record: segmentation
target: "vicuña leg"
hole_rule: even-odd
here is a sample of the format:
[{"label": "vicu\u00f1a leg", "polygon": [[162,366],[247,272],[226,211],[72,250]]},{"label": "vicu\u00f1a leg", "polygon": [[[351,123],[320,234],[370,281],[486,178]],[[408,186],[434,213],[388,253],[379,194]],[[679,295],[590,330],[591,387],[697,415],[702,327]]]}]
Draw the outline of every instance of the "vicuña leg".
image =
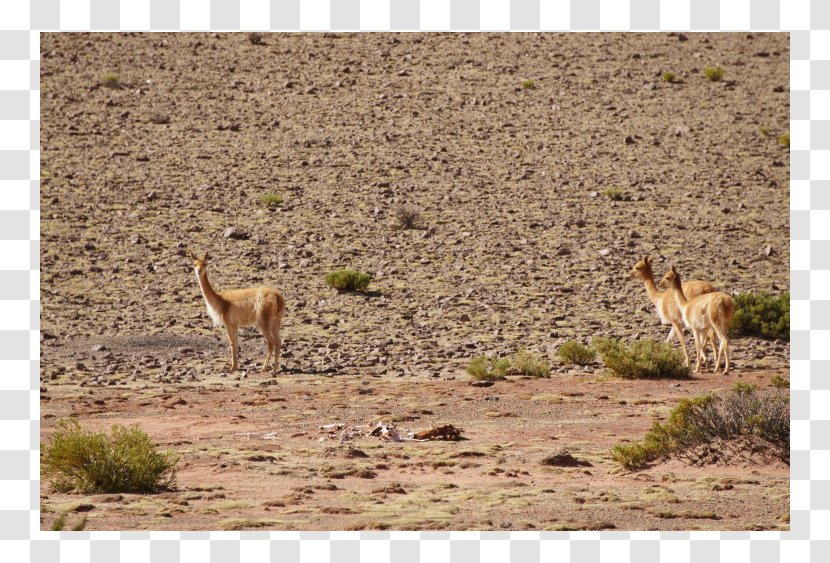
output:
[{"label": "vicu\u00f1a leg", "polygon": [[267,351],[262,370],[264,373],[268,368],[268,367],[274,346],[272,331],[268,321],[263,321],[257,324],[262,334],[266,341]]},{"label": "vicu\u00f1a leg", "polygon": [[238,368],[238,346],[236,328],[226,327],[227,329],[228,337],[231,349],[232,361],[231,371],[236,371]]},{"label": "vicu\u00f1a leg", "polygon": [[274,368],[279,370],[279,361],[281,354],[280,320],[282,320],[277,318],[272,321],[271,330],[272,328],[272,341],[274,344],[274,349],[275,353],[274,358]]},{"label": "vicu\u00f1a leg", "polygon": [[688,367],[690,364],[690,360],[684,334],[682,328],[677,324],[673,324],[673,325],[669,335],[669,340],[666,341],[669,342],[673,332],[677,338],[682,348],[685,359],[685,365]]},{"label": "vicu\u00f1a leg", "polygon": [[701,368],[701,364],[702,348],[705,344],[703,340],[703,336],[702,332],[698,329],[693,329],[693,333],[696,349],[696,360],[695,373],[699,373]]},{"label": "vicu\u00f1a leg", "polygon": [[723,374],[726,375],[730,368],[730,364],[728,346],[728,340],[726,336],[726,331],[725,327],[715,325],[715,330],[720,341],[720,346],[718,352],[717,365],[716,363],[715,372],[719,368],[722,355],[723,353],[725,367],[724,368]]}]

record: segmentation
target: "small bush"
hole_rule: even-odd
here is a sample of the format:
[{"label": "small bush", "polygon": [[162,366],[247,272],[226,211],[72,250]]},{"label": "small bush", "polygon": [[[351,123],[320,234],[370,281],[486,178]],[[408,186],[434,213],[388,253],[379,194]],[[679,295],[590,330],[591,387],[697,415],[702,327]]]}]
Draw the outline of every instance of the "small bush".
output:
[{"label": "small bush", "polygon": [[607,196],[610,199],[614,201],[622,201],[624,198],[624,190],[617,188],[611,188],[604,190],[603,194]]},{"label": "small bush", "polygon": [[777,141],[780,145],[788,147],[790,146],[790,135],[788,132],[784,133],[783,133],[777,137]]},{"label": "small bush", "polygon": [[50,528],[51,531],[61,531],[65,528],[66,522],[66,513],[61,513],[55,520]]},{"label": "small bush", "polygon": [[505,379],[507,373],[510,368],[510,361],[506,359],[499,359],[486,356],[479,356],[472,359],[467,368],[467,373],[476,380],[488,380],[492,381]]},{"label": "small bush", "polygon": [[679,77],[673,72],[667,71],[662,72],[662,81],[669,83],[679,83],[680,81]]},{"label": "small bush", "polygon": [[769,453],[789,464],[789,396],[779,391],[758,391],[755,385],[739,382],[726,394],[719,396],[711,394],[689,399],[682,399],[677,407],[671,411],[668,421],[664,424],[655,421],[643,441],[628,445],[616,445],[612,451],[613,458],[628,469],[636,469],[657,458],[678,455],[694,463],[716,461],[725,454],[722,448],[718,448],[716,444],[751,453],[764,452]]},{"label": "small bush", "polygon": [[725,70],[721,67],[717,66],[718,67],[707,67],[702,71],[707,80],[714,82],[721,81],[725,74]]},{"label": "small bush", "polygon": [[248,34],[248,39],[251,44],[255,45],[259,45],[263,44],[264,37],[262,33],[252,32]]},{"label": "small bush", "polygon": [[118,88],[120,85],[120,78],[118,74],[110,72],[104,74],[102,78],[102,82],[104,86],[111,88]]},{"label": "small bush", "polygon": [[155,124],[168,124],[171,119],[169,115],[161,113],[153,113],[150,117],[150,121]]},{"label": "small bush", "polygon": [[762,125],[758,127],[758,132],[763,136],[768,138],[771,134],[771,130],[770,126]]},{"label": "small bush", "polygon": [[51,481],[53,488],[60,492],[77,491],[83,493],[130,493],[151,492],[171,488],[175,482],[177,457],[170,452],[158,452],[147,434],[136,427],[128,428],[115,425],[109,435],[104,432],[82,431],[76,419],[60,421],[58,429],[41,451],[41,474]]},{"label": "small bush", "polygon": [[778,389],[785,389],[789,388],[790,383],[789,379],[783,377],[779,375],[775,375],[771,377],[771,382],[774,387]]},{"label": "small bush", "polygon": [[684,365],[684,357],[680,352],[667,343],[648,340],[638,340],[626,345],[616,340],[604,338],[595,338],[592,346],[599,352],[605,365],[619,376],[625,378],[676,378],[689,376],[689,368]]},{"label": "small bush", "polygon": [[420,214],[416,208],[409,206],[401,206],[395,210],[394,214],[398,222],[399,229],[413,229],[417,227],[420,220]]},{"label": "small bush", "polygon": [[350,291],[361,291],[366,289],[371,281],[371,275],[353,270],[348,269],[331,272],[325,276],[325,282],[328,286],[339,290]]},{"label": "small bush", "polygon": [[534,89],[535,87],[535,81],[532,79],[526,79],[521,82],[521,88],[524,89]]},{"label": "small bush", "polygon": [[549,362],[544,358],[526,350],[522,349],[514,356],[512,363],[512,370],[519,375],[534,377],[550,377],[551,368]]},{"label": "small bush", "polygon": [[758,293],[743,293],[734,298],[736,310],[730,326],[730,335],[735,336],[753,336],[771,339],[778,338],[789,341],[790,321],[790,303],[789,292],[785,292],[777,296],[764,292]]},{"label": "small bush", "polygon": [[592,363],[596,357],[596,352],[591,348],[583,345],[571,339],[558,348],[557,352],[557,356],[566,363],[571,364],[575,364],[583,366]]},{"label": "small bush", "polygon": [[266,194],[260,197],[260,203],[265,206],[271,208],[278,207],[284,203],[284,199],[282,195],[278,194]]}]

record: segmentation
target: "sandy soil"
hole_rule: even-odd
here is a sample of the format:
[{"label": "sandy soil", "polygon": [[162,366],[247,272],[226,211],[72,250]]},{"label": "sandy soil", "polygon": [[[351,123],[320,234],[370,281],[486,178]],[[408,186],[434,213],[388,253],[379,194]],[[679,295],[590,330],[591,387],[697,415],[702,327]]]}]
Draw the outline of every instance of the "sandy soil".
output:
[{"label": "sandy soil", "polygon": [[[43,491],[43,524],[47,529],[59,511],[91,503],[89,529],[350,529],[354,528],[541,529],[775,529],[788,527],[788,467],[740,460],[729,466],[690,467],[676,460],[634,473],[622,472],[608,454],[612,445],[639,437],[681,398],[729,386],[738,378],[768,386],[771,375],[788,374],[789,343],[748,339],[734,341],[735,372],[726,378],[708,373],[688,381],[633,382],[610,379],[599,365],[576,369],[557,363],[554,352],[567,338],[666,338],[641,284],[627,278],[637,257],[651,252],[660,273],[672,263],[689,278],[707,279],[728,292],[788,289],[788,151],[774,140],[788,125],[788,36],[781,34],[584,34],[326,35],[266,35],[264,45],[252,45],[245,34],[44,34],[41,41],[42,245],[42,435],[47,437],[60,417],[78,416],[85,428],[137,423],[159,443],[182,454],[178,491],[161,495],[86,498]],[[267,283],[282,288],[287,298],[281,371],[259,375],[265,342],[252,328],[240,334],[243,372],[226,374],[229,357],[222,332],[211,327],[185,250],[211,251],[211,281],[221,289]],[[335,422],[357,424],[392,417],[407,431],[447,422],[464,429],[467,442],[386,444],[375,438],[320,442],[319,425]],[[514,379],[489,388],[470,387],[464,368],[473,355],[513,353],[523,347],[549,357],[555,366],[552,379]],[[344,266],[374,275],[369,295],[337,294],[323,284],[325,273]],[[563,447],[592,466],[560,469],[541,465],[540,460]],[[394,212],[405,204],[420,210],[419,229],[397,230]],[[707,82],[701,69],[718,64],[727,71],[722,82]],[[261,195],[282,194],[285,203],[271,210],[260,203]],[[101,85],[106,72],[119,74],[117,88]],[[662,82],[662,71],[675,71],[683,83]],[[603,194],[609,187],[623,190],[621,202]],[[223,236],[233,226],[242,238]]]}]

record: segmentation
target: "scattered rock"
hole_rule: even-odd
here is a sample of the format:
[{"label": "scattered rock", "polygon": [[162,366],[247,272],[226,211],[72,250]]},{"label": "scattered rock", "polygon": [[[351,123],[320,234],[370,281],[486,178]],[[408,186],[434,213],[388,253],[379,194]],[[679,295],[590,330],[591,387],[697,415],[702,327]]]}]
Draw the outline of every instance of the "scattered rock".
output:
[{"label": "scattered rock", "polygon": [[563,467],[592,467],[591,462],[577,460],[570,453],[563,449],[560,450],[549,456],[542,459],[541,462],[544,465]]},{"label": "scattered rock", "polygon": [[246,240],[250,238],[250,233],[239,227],[233,226],[226,229],[223,233],[223,237],[227,239],[240,240]]}]

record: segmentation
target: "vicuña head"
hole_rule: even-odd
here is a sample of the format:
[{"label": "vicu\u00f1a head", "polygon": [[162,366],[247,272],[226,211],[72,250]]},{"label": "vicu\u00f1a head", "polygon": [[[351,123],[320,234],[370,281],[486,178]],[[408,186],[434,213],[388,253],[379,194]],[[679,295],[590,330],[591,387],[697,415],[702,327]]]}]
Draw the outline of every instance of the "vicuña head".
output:
[{"label": "vicu\u00f1a head", "polygon": [[285,300],[279,289],[268,287],[260,287],[216,292],[208,279],[207,272],[208,252],[201,257],[189,250],[188,255],[192,258],[194,269],[209,315],[216,326],[224,326],[227,330],[232,356],[231,370],[235,371],[238,366],[238,355],[237,332],[240,327],[256,325],[266,339],[267,351],[263,371],[267,369],[273,353],[274,358],[274,366],[278,367],[281,350],[280,325],[285,309]]},{"label": "vicu\u00f1a head", "polygon": [[630,272],[630,276],[633,280],[637,278],[644,279],[653,278],[652,262],[650,257],[646,254],[641,260],[636,263]]},{"label": "vicu\u00f1a head", "polygon": [[668,289],[672,289],[676,288],[680,290],[681,294],[683,293],[682,288],[682,280],[680,275],[677,271],[675,266],[671,265],[670,269],[664,276],[660,283],[661,287]]},{"label": "vicu\u00f1a head", "polygon": [[200,278],[206,271],[206,267],[208,259],[208,254],[206,251],[202,258],[199,258],[192,250],[188,250],[188,255],[192,258],[195,272]]}]

